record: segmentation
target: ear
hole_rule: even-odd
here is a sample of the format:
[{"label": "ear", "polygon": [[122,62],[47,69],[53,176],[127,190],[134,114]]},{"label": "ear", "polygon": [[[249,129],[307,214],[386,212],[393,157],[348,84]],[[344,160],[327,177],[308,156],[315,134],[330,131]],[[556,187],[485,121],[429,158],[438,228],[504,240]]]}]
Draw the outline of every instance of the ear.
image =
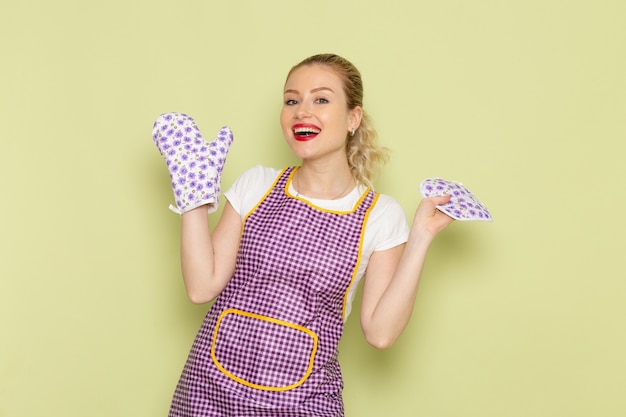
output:
[{"label": "ear", "polygon": [[349,130],[355,129],[356,130],[360,126],[363,115],[363,112],[362,107],[358,106],[356,107],[350,111],[349,120]]}]

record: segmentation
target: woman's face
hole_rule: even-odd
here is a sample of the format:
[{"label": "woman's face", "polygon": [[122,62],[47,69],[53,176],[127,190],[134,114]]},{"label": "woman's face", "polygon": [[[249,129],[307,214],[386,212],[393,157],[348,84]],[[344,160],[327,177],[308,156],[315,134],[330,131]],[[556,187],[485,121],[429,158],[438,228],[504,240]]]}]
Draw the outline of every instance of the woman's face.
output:
[{"label": "woman's face", "polygon": [[361,108],[348,109],[342,79],[329,67],[315,64],[303,66],[293,71],[285,85],[283,105],[280,117],[280,121],[283,133],[287,142],[296,156],[302,159],[319,159],[330,155],[341,156],[345,159],[345,142],[349,131],[353,128],[357,128],[360,121]]}]

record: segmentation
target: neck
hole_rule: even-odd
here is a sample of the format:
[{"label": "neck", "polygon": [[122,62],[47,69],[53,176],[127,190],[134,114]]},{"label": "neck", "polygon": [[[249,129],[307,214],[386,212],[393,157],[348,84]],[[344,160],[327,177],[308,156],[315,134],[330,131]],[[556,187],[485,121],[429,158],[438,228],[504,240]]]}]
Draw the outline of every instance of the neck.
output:
[{"label": "neck", "polygon": [[292,183],[297,195],[305,195],[312,198],[331,200],[341,198],[349,194],[356,185],[356,182],[347,164],[343,169],[326,169],[318,170],[302,165],[294,175]]}]

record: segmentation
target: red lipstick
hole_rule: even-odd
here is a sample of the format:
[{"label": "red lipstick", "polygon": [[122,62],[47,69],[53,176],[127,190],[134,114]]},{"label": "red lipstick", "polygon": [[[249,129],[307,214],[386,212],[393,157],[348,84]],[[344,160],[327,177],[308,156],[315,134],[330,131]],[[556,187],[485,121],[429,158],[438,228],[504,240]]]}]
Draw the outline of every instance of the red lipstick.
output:
[{"label": "red lipstick", "polygon": [[296,140],[301,141],[308,141],[314,139],[321,132],[321,128],[315,125],[311,124],[295,124],[292,128],[293,133]]}]

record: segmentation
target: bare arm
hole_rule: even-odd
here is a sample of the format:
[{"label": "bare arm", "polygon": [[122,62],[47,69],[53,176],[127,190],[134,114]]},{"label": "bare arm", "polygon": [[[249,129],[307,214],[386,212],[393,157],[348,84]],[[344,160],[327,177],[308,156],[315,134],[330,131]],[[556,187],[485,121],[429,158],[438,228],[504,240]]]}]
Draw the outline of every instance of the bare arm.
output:
[{"label": "bare arm", "polygon": [[229,281],[234,271],[236,258],[239,245],[242,224],[240,216],[234,209],[229,202],[226,202],[220,219],[212,234],[209,230],[207,210],[206,206],[202,206],[182,214],[181,247],[181,260],[183,277],[188,297],[192,302],[197,304],[209,302],[219,294]]},{"label": "bare arm", "polygon": [[434,207],[447,202],[449,197],[445,197],[435,197],[422,200],[416,212],[407,243],[384,251],[374,252],[370,259],[365,278],[361,311],[361,325],[366,339],[372,346],[382,349],[390,347],[400,335],[408,323],[411,316],[424,263],[430,245],[437,234],[454,220]]}]

